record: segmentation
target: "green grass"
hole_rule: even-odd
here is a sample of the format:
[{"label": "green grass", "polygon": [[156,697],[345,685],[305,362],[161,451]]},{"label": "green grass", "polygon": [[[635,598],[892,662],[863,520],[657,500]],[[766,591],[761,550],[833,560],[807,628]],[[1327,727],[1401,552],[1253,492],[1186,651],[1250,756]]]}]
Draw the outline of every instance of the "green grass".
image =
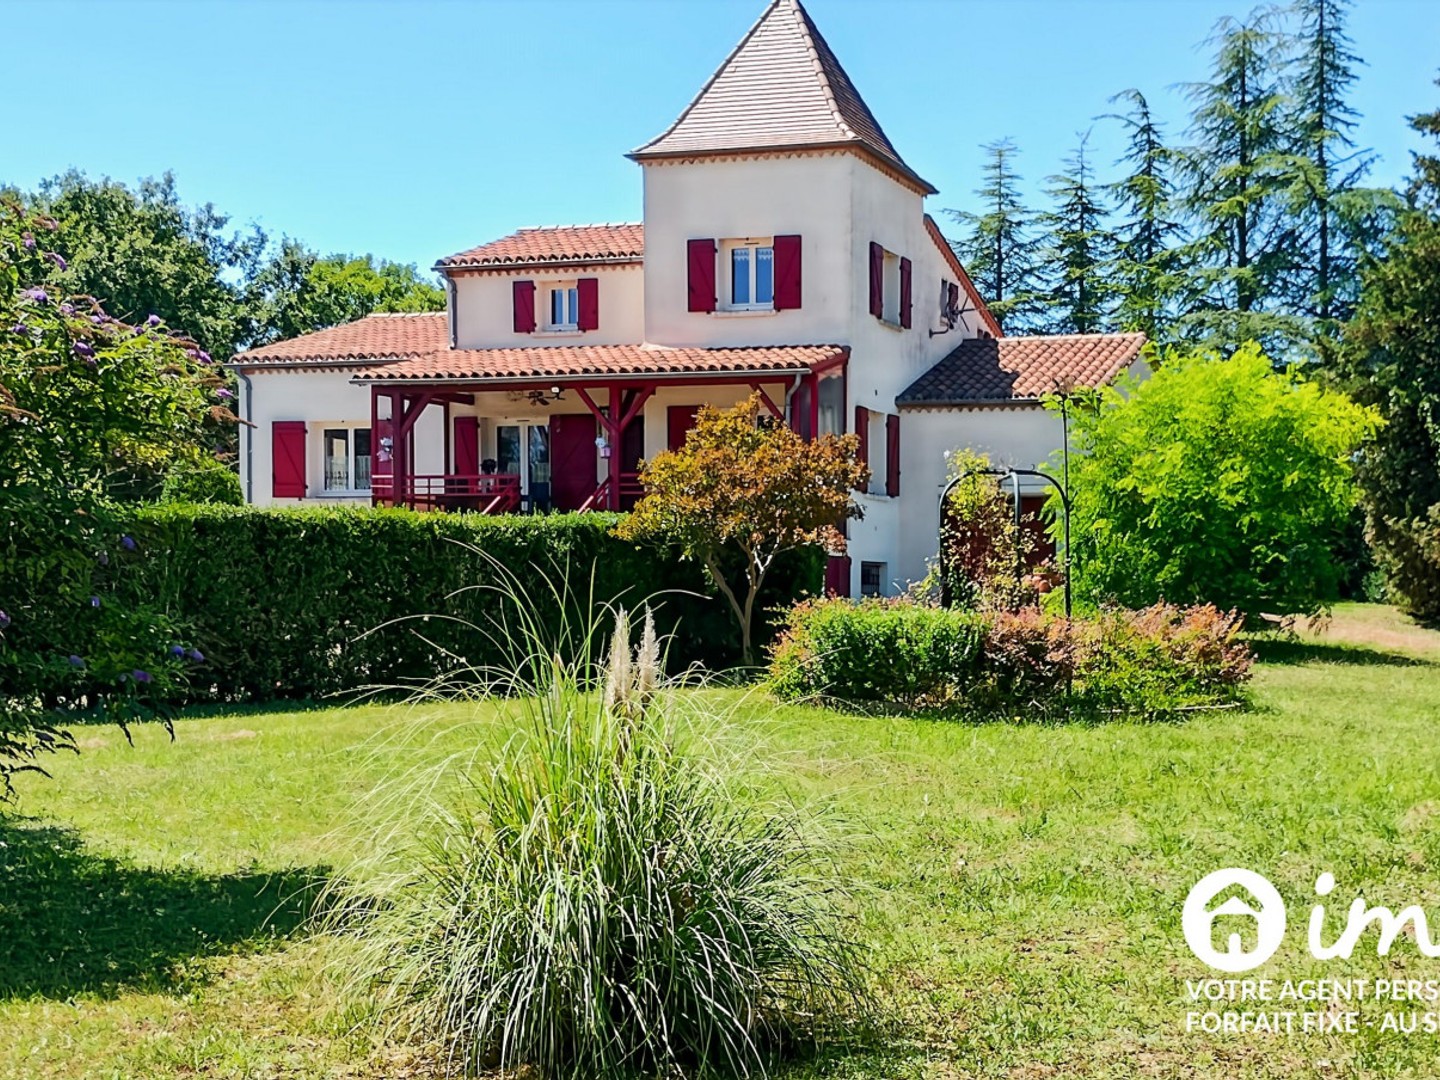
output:
[{"label": "green grass", "polygon": [[[1184,1034],[1185,980],[1207,975],[1183,945],[1178,916],[1186,891],[1208,869],[1243,864],[1267,874],[1290,902],[1292,932],[1259,975],[1440,978],[1440,962],[1421,959],[1406,942],[1381,961],[1370,939],[1351,960],[1317,964],[1303,950],[1303,923],[1318,872],[1335,872],[1337,908],[1358,893],[1395,908],[1413,901],[1440,917],[1440,635],[1415,629],[1384,608],[1343,607],[1322,640],[1262,641],[1254,712],[1196,714],[1183,723],[1003,726],[859,717],[745,700],[738,691],[708,691],[734,712],[738,738],[755,742],[756,794],[783,787],[830,814],[838,858],[859,889],[856,931],[868,945],[886,1013],[882,1030],[787,1072],[787,1078],[1434,1076],[1438,1036],[1205,1036]],[[0,1077],[428,1077],[425,1054],[353,1034],[317,969],[317,946],[295,932],[313,893],[306,883],[328,877],[375,841],[362,800],[377,781],[450,754],[469,754],[497,721],[489,708],[424,706],[259,713],[182,720],[173,745],[156,729],[137,730],[134,749],[108,727],[82,730],[83,756],[54,762],[54,781],[22,777],[22,798],[0,829]]]}]

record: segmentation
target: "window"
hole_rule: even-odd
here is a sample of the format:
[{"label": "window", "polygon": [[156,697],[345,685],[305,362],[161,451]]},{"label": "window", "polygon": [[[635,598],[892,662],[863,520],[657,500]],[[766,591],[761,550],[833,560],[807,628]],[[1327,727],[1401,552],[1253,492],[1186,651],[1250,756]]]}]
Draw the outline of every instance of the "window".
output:
[{"label": "window", "polygon": [[770,239],[747,239],[724,241],[722,248],[729,298],[727,306],[729,310],[774,310],[774,248]]},{"label": "window", "polygon": [[818,406],[820,435],[830,434],[838,435],[844,432],[845,380],[837,374],[819,380],[819,397]]},{"label": "window", "polygon": [[578,288],[573,284],[553,286],[548,290],[549,300],[549,320],[546,328],[552,330],[573,330],[578,328]]},{"label": "window", "polygon": [[323,489],[330,492],[369,491],[371,486],[371,433],[369,428],[328,428],[323,431],[322,441],[323,463]]},{"label": "window", "polygon": [[862,561],[860,572],[860,592],[862,597],[884,596],[884,582],[886,577],[887,563],[878,562]]},{"label": "window", "polygon": [[883,320],[894,325],[900,325],[901,292],[900,271],[900,257],[896,254],[886,250],[884,254],[883,271],[884,288],[883,293]]}]

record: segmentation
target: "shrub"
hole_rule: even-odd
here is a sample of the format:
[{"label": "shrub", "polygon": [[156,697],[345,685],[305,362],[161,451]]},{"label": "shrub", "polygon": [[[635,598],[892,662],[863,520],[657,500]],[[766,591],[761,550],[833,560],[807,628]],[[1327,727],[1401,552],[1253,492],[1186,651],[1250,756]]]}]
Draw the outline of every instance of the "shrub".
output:
[{"label": "shrub", "polygon": [[1210,603],[1254,617],[1264,613],[1315,613],[1336,600],[1343,568],[1336,554],[1357,498],[1351,455],[1378,427],[1378,413],[1293,372],[1276,372],[1270,360],[1251,344],[1224,361],[1208,354],[1174,355],[1146,382],[1102,390],[1099,409],[1074,413],[1077,454],[1070,459],[1075,596],[1094,605],[1145,606],[1163,600],[1187,604]]},{"label": "shrub", "polygon": [[959,686],[978,674],[987,627],[985,620],[976,614],[903,602],[869,599],[857,603],[837,600],[804,602],[792,608],[771,657],[771,687],[783,698],[820,697],[852,702],[887,702],[911,706],[944,704]]},{"label": "shrub", "polygon": [[623,611],[618,621],[602,694],[590,688],[586,664],[555,665],[543,651],[528,666],[512,705],[517,733],[490,768],[472,772],[459,805],[437,809],[416,850],[390,853],[410,871],[352,893],[332,916],[358,946],[346,956],[358,993],[378,992],[382,1019],[403,1033],[439,1041],[466,1073],[531,1066],[543,1077],[608,1077],[637,1074],[761,1075],[772,1051],[865,1000],[857,951],[837,932],[826,889],[809,875],[812,858],[792,813],[771,817],[749,810],[702,761],[676,749],[652,622],[632,660]]},{"label": "shrub", "polygon": [[244,505],[244,498],[238,474],[235,470],[215,458],[201,457],[194,461],[181,462],[171,468],[165,478],[161,493],[161,501],[169,503],[208,503],[237,506]]},{"label": "shrub", "polygon": [[[662,631],[675,634],[671,654],[679,661],[723,666],[737,658],[724,603],[707,596],[703,571],[664,546],[631,544],[613,537],[614,515],[484,516],[333,507],[267,510],[216,505],[164,504],[120,509],[64,560],[32,519],[35,542],[0,583],[0,604],[14,623],[0,647],[0,696],[61,693],[68,684],[43,681],[70,654],[89,656],[97,640],[88,598],[99,593],[109,604],[157,610],[207,661],[193,670],[184,700],[266,700],[320,697],[377,685],[412,685],[494,659],[487,637],[506,616],[495,584],[500,566],[514,573],[546,626],[559,624],[563,596],[574,617],[588,619],[593,608],[618,599],[633,605],[653,594]],[[813,550],[783,555],[760,601],[777,608],[820,586],[821,556]]]},{"label": "shrub", "polygon": [[1189,707],[1237,703],[1250,670],[1251,654],[1238,639],[1242,619],[1207,605],[1190,608],[1158,605],[1138,611],[1108,610],[1090,619],[1068,619],[1030,609],[981,615],[894,601],[828,600],[797,605],[772,652],[770,687],[778,696],[928,707],[956,706],[990,714],[1048,713],[1064,709],[1159,714]]}]

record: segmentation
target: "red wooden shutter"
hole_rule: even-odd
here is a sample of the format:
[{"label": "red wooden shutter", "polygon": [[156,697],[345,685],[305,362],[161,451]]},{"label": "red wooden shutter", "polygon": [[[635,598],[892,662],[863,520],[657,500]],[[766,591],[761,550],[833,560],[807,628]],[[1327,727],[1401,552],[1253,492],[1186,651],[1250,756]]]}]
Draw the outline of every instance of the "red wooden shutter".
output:
[{"label": "red wooden shutter", "polygon": [[669,406],[667,412],[667,448],[673,451],[682,448],[687,438],[689,431],[693,429],[698,413],[699,405],[682,406]]},{"label": "red wooden shutter", "polygon": [[886,495],[891,496],[898,496],[900,492],[900,415],[891,414],[886,417]]},{"label": "red wooden shutter", "polygon": [[775,279],[774,284],[774,309],[779,310],[799,309],[802,305],[801,240],[800,235],[776,235],[773,241]]},{"label": "red wooden shutter", "polygon": [[687,243],[688,287],[688,311],[710,313],[716,310],[716,247],[714,239],[691,239]]},{"label": "red wooden shutter", "polygon": [[471,415],[458,415],[453,419],[453,448],[454,472],[461,476],[472,477],[479,474],[479,452],[478,417]]},{"label": "red wooden shutter", "polygon": [[899,315],[900,325],[904,328],[910,328],[912,324],[912,263],[910,259],[902,257],[900,261],[900,280]]},{"label": "red wooden shutter", "polygon": [[869,410],[862,406],[855,406],[855,432],[859,439],[858,456],[860,463],[869,465],[868,433],[869,425]]},{"label": "red wooden shutter", "polygon": [[302,421],[272,421],[272,498],[303,498],[306,493],[306,424]]},{"label": "red wooden shutter", "polygon": [[884,312],[883,285],[884,259],[884,250],[880,244],[871,241],[869,249],[869,303],[870,313],[877,318],[883,318]]},{"label": "red wooden shutter", "polygon": [[831,555],[827,559],[825,572],[825,591],[827,596],[850,597],[850,578],[851,560],[848,555],[836,556]]},{"label": "red wooden shutter", "polygon": [[599,302],[597,278],[580,278],[577,282],[577,296],[578,304],[577,327],[580,331],[599,330]]},{"label": "red wooden shutter", "polygon": [[949,313],[953,316],[958,316],[960,305],[960,288],[959,283],[948,283],[948,292],[947,297]]},{"label": "red wooden shutter", "polygon": [[513,282],[513,328],[516,333],[533,333],[536,328],[535,297],[535,282],[526,280]]}]

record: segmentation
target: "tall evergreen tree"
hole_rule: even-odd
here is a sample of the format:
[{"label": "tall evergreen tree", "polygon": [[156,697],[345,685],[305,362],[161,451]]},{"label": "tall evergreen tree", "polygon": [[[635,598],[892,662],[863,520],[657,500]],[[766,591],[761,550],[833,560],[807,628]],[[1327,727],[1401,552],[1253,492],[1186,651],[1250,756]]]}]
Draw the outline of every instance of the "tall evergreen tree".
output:
[{"label": "tall evergreen tree", "polygon": [[1194,106],[1190,131],[1195,142],[1185,156],[1185,199],[1194,223],[1194,239],[1190,248],[1197,261],[1192,280],[1198,297],[1181,322],[1187,334],[1221,347],[1232,347],[1248,339],[1260,340],[1280,355],[1308,335],[1305,320],[1279,310],[1278,299],[1294,262],[1294,222],[1285,200],[1283,174],[1290,145],[1284,123],[1284,98],[1280,82],[1287,40],[1277,28],[1275,9],[1262,9],[1242,21],[1222,19],[1210,41],[1215,49],[1211,79],[1187,87]]},{"label": "tall evergreen tree", "polygon": [[1295,269],[1292,302],[1315,321],[1316,342],[1324,347],[1338,335],[1339,324],[1348,318],[1358,297],[1360,260],[1367,254],[1375,252],[1398,204],[1392,192],[1361,186],[1374,156],[1357,148],[1352,135],[1359,115],[1346,99],[1360,62],[1344,29],[1349,0],[1297,0],[1294,10],[1299,20],[1293,78],[1289,80],[1289,113],[1285,121],[1296,142],[1286,170],[1289,204],[1296,223],[1296,249],[1300,262]]},{"label": "tall evergreen tree", "polygon": [[982,147],[988,156],[982,186],[975,191],[982,209],[980,213],[958,210],[946,211],[968,229],[966,234],[953,245],[998,322],[1008,333],[1032,328],[1038,310],[1038,240],[1035,234],[1035,213],[1024,204],[1019,191],[1020,179],[1013,161],[1019,152],[1008,138]]},{"label": "tall evergreen tree", "polygon": [[1115,320],[1121,330],[1145,332],[1152,341],[1169,340],[1174,303],[1184,283],[1184,261],[1179,250],[1184,240],[1174,182],[1175,152],[1165,144],[1163,132],[1142,92],[1132,87],[1111,100],[1128,102],[1128,111],[1110,116],[1120,121],[1128,134],[1127,149],[1120,162],[1129,168],[1128,174],[1109,186],[1117,214],[1115,258],[1110,277],[1118,297]]},{"label": "tall evergreen tree", "polygon": [[[1356,397],[1379,406],[1386,424],[1363,455],[1358,471],[1367,521],[1367,536],[1392,590],[1411,612],[1429,620],[1440,620],[1440,154],[1417,154],[1409,198],[1410,206],[1387,241],[1383,258],[1363,263],[1361,295],[1354,318],[1345,328],[1345,346],[1340,355],[1340,367]],[[1411,119],[1413,129],[1440,138],[1439,110]]]},{"label": "tall evergreen tree", "polygon": [[1048,178],[1047,194],[1053,206],[1039,218],[1043,230],[1042,265],[1046,267],[1047,298],[1044,315],[1046,330],[1058,333],[1096,333],[1109,328],[1115,293],[1106,277],[1113,258],[1116,238],[1106,225],[1107,212],[1087,154],[1088,130],[1065,162],[1063,171]]}]

